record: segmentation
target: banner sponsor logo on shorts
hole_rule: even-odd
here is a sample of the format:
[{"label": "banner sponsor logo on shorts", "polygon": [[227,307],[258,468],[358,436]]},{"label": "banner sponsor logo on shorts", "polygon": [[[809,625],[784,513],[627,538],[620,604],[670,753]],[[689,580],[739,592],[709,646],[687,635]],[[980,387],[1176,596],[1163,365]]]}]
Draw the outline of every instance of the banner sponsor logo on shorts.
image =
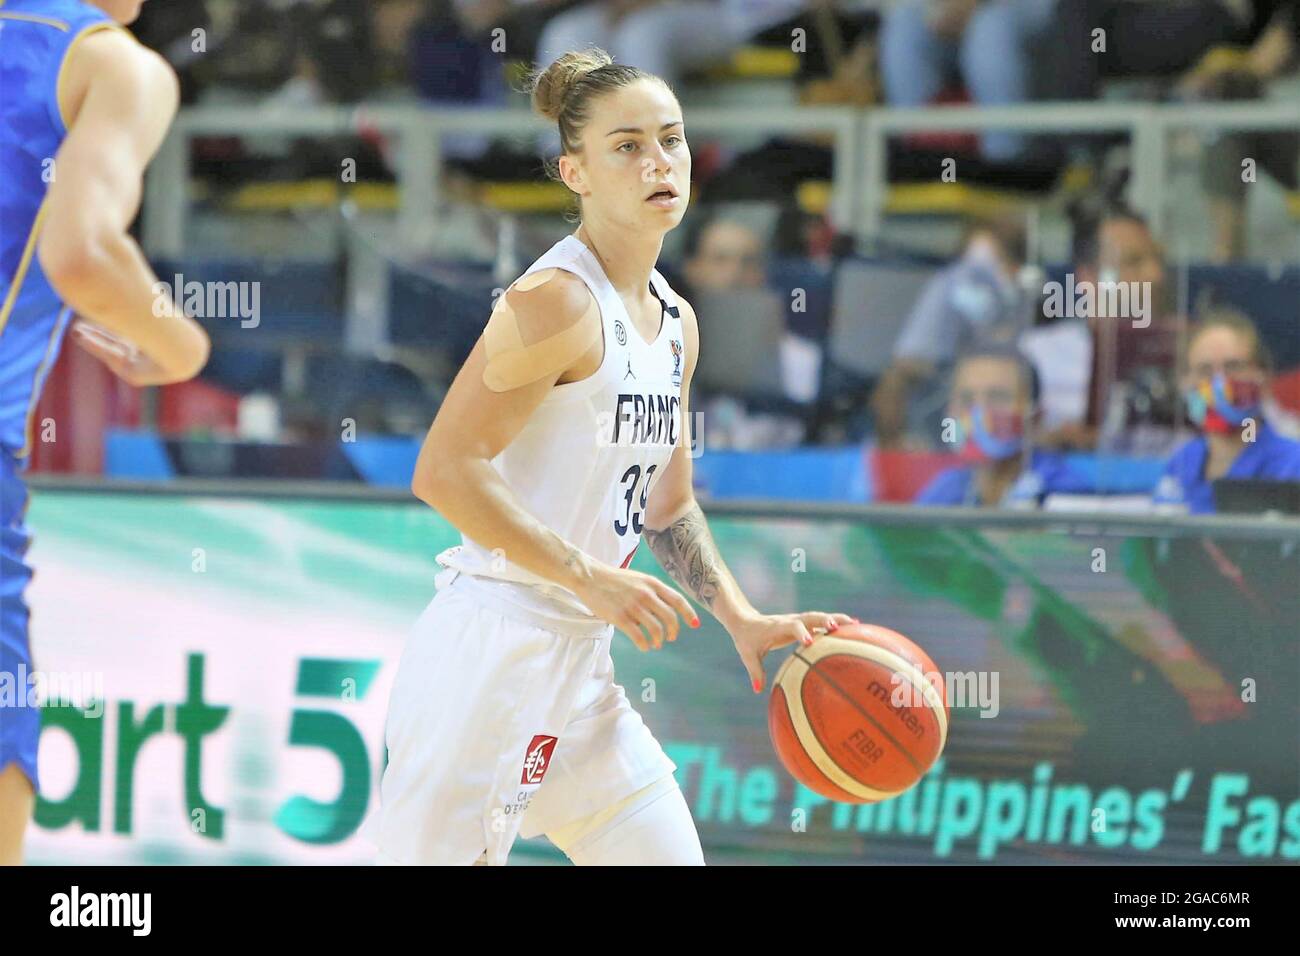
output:
[{"label": "banner sponsor logo on shorts", "polygon": [[539,734],[533,737],[526,751],[520,784],[525,785],[537,785],[541,783],[546,770],[550,763],[552,753],[557,742],[557,737]]}]

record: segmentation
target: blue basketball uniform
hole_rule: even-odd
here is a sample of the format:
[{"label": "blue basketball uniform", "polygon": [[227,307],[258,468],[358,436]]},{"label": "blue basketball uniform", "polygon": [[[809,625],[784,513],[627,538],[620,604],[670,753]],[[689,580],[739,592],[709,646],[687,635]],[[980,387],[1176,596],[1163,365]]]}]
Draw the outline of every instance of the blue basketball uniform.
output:
[{"label": "blue basketball uniform", "polygon": [[72,315],[44,276],[36,252],[48,183],[55,177],[54,158],[68,131],[58,100],[59,79],[67,54],[80,39],[99,30],[122,29],[102,11],[78,0],[0,0],[0,185],[0,362],[0,770],[15,761],[37,787],[37,756],[41,713],[27,700],[33,666],[28,635],[29,612],[23,594],[33,572],[25,560],[31,537],[24,520],[28,497],[21,475],[31,448],[32,417],[45,379],[54,363]]}]

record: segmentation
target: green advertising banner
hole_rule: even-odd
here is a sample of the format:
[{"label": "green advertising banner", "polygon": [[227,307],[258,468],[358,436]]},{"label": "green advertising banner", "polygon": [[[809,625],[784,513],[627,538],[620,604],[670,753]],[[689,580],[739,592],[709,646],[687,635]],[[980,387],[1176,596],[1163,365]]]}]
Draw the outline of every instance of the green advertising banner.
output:
[{"label": "green advertising banner", "polygon": [[[934,512],[757,514],[710,510],[710,525],[729,564],[760,610],[839,610],[907,634],[931,655],[947,683],[953,715],[945,755],[916,788],[874,807],[833,803],[796,784],[778,762],[767,735],[766,697],[753,694],[726,632],[711,619],[662,651],[642,655],[621,635],[613,646],[619,682],[674,761],[710,862],[1287,863],[1300,858],[1300,533],[1260,534],[1252,521],[1216,523],[1212,532],[1095,519],[1094,523],[954,521]],[[434,592],[435,554],[460,536],[422,504],[391,501],[78,491],[41,488],[32,497],[32,636],[44,724],[40,756],[43,789],[28,847],[32,863],[373,863],[361,826],[377,809],[386,700],[406,634]],[[560,862],[561,855],[542,839],[516,843],[514,862]],[[0,689],[13,706],[25,694],[13,674]],[[644,547],[632,567],[663,576]],[[789,651],[768,656],[769,678]]]}]

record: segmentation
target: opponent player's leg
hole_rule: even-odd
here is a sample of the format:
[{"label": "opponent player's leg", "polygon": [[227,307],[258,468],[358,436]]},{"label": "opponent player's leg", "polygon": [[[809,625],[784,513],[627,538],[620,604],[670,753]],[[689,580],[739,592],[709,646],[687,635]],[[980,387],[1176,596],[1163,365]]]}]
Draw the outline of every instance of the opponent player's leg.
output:
[{"label": "opponent player's leg", "polygon": [[0,679],[10,682],[14,693],[0,696],[0,865],[16,865],[22,862],[23,836],[34,809],[37,780],[36,760],[40,733],[40,710],[29,694],[29,683],[34,670],[29,641],[29,611],[23,594],[33,572],[25,560],[31,537],[24,523],[27,491],[17,478],[12,460],[0,451]]},{"label": "opponent player's leg", "polygon": [[547,833],[547,837],[577,865],[615,866],[626,865],[705,865],[698,834],[685,799],[674,778],[670,774],[632,794],[608,808],[588,817]]},{"label": "opponent player's leg", "polygon": [[0,770],[0,866],[14,866],[23,863],[23,843],[26,826],[32,815],[35,801],[35,794],[30,780],[17,763],[11,763]]}]

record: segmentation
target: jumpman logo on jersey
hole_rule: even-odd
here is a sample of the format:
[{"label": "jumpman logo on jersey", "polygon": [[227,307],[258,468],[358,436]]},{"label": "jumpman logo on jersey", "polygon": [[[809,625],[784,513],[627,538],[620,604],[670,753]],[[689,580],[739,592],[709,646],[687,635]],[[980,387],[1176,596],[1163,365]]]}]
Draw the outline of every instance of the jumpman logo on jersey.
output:
[{"label": "jumpman logo on jersey", "polygon": [[625,380],[629,377],[635,378],[635,375],[632,370],[630,357],[629,355],[627,362],[627,370],[625,376]]}]

